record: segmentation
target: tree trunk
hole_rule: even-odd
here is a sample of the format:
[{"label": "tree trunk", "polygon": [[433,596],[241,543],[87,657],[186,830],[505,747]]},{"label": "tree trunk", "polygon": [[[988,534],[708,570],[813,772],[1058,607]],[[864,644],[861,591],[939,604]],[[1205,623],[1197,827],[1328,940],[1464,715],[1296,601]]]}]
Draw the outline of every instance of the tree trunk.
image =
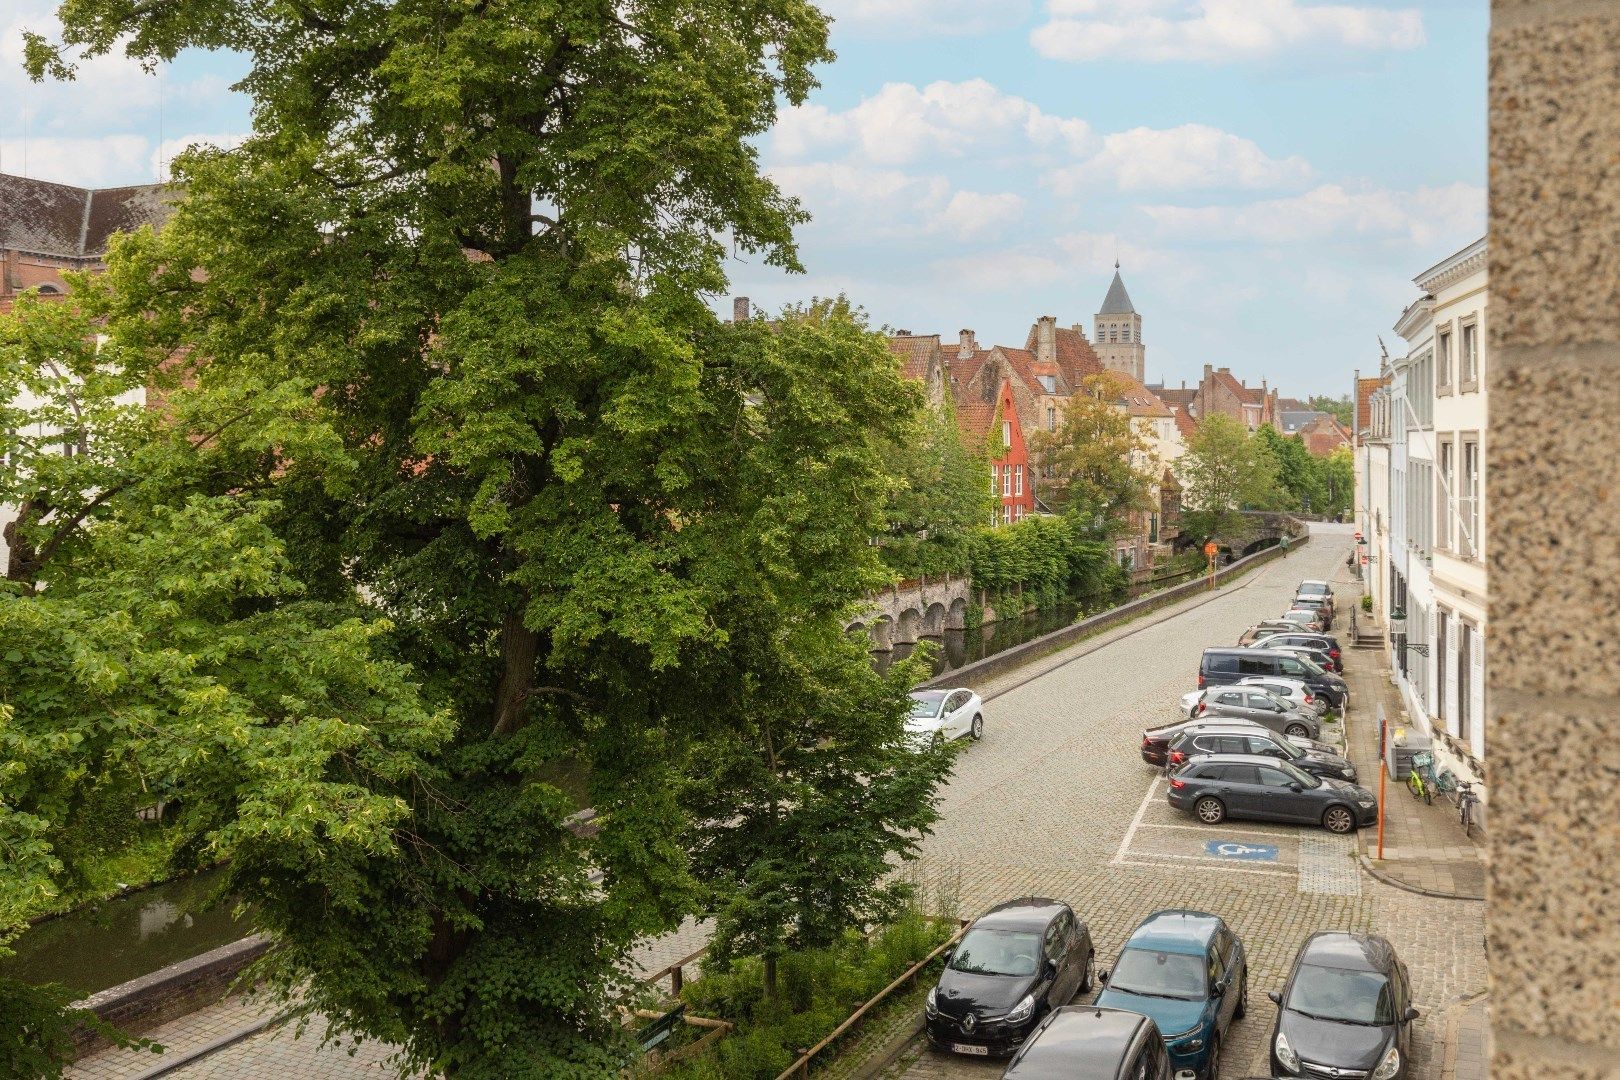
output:
[{"label": "tree trunk", "polygon": [[764,989],[765,999],[770,1002],[774,1002],[777,997],[777,961],[775,955],[765,955],[764,960]]},{"label": "tree trunk", "polygon": [[525,624],[526,598],[504,617],[501,638],[504,669],[496,695],[493,733],[497,735],[508,734],[516,730],[524,707],[532,694],[539,636]]}]

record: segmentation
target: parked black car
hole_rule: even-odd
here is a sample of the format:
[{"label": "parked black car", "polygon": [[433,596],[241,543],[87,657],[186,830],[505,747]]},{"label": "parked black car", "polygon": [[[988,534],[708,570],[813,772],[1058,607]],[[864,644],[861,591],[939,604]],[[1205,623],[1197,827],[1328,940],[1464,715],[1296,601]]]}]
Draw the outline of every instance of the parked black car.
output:
[{"label": "parked black car", "polygon": [[1004,1056],[1016,1052],[1050,1010],[1068,1004],[1075,994],[1091,989],[1094,950],[1088,926],[1062,901],[1031,897],[1000,904],[975,921],[955,948],[946,954],[946,964],[938,983],[925,1001],[925,1023],[930,1043],[938,1049],[977,1056]]},{"label": "parked black car", "polygon": [[1257,754],[1208,756],[1193,758],[1172,776],[1167,798],[1173,808],[1192,812],[1202,823],[1214,825],[1229,817],[1317,825],[1336,833],[1347,833],[1376,821],[1376,799],[1370,790],[1348,782],[1311,776],[1288,763]]},{"label": "parked black car", "polygon": [[1201,657],[1198,675],[1198,688],[1234,684],[1244,677],[1259,676],[1292,678],[1303,682],[1315,693],[1323,697],[1333,708],[1342,710],[1349,698],[1348,686],[1342,678],[1297,655],[1267,649],[1218,647],[1205,649]]},{"label": "parked black car", "polygon": [[1334,605],[1331,597],[1325,596],[1300,595],[1293,599],[1292,609],[1304,609],[1308,608],[1319,612],[1323,621],[1324,629],[1331,629],[1334,621]]},{"label": "parked black car", "polygon": [[1283,991],[1267,994],[1280,1008],[1270,1043],[1271,1069],[1279,1076],[1354,1076],[1391,1080],[1409,1076],[1411,1023],[1420,1015],[1411,1005],[1409,974],[1389,942],[1381,936],[1332,931],[1314,933],[1300,949]]},{"label": "parked black car", "polygon": [[1169,1080],[1171,1073],[1169,1056],[1154,1020],[1134,1012],[1091,1006],[1068,1006],[1053,1011],[1037,1028],[1003,1073],[1003,1080],[1072,1080],[1081,1076],[1101,1080]]},{"label": "parked black car", "polygon": [[1258,755],[1288,762],[1310,775],[1354,782],[1358,778],[1354,765],[1342,756],[1302,749],[1287,738],[1270,731],[1256,729],[1247,725],[1212,725],[1186,730],[1169,744],[1168,766],[1173,770],[1194,757],[1216,754]]}]

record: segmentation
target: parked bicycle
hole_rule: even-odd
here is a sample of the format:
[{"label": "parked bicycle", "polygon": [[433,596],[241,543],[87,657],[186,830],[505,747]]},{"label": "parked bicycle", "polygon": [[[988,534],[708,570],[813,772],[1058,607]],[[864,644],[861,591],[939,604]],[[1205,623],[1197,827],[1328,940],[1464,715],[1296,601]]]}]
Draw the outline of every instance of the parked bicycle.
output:
[{"label": "parked bicycle", "polygon": [[1480,801],[1474,790],[1474,785],[1469,782],[1457,782],[1457,799],[1460,820],[1465,836],[1469,836],[1475,821],[1476,809]]},{"label": "parked bicycle", "polygon": [[1428,752],[1419,752],[1414,754],[1406,781],[1408,787],[1414,798],[1421,798],[1428,804],[1432,804],[1434,787],[1436,783],[1433,767],[1433,754]]}]

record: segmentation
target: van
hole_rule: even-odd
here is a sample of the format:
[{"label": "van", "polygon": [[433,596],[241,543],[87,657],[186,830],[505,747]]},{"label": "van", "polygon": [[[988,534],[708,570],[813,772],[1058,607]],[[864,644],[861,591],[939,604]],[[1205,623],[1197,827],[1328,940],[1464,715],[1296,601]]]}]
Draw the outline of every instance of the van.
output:
[{"label": "van", "polygon": [[1199,689],[1233,684],[1246,677],[1259,676],[1296,679],[1324,698],[1331,707],[1342,711],[1348,699],[1348,688],[1343,679],[1324,670],[1304,657],[1284,651],[1253,648],[1217,648],[1204,649],[1199,665],[1198,684]]}]

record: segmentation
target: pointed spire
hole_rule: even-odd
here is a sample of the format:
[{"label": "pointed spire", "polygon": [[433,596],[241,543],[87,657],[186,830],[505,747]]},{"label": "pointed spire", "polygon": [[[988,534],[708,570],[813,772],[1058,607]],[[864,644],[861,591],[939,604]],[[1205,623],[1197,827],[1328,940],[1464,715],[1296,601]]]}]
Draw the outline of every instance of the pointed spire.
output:
[{"label": "pointed spire", "polygon": [[1116,272],[1099,313],[1103,315],[1134,314],[1135,310],[1123,283],[1116,260]]}]

